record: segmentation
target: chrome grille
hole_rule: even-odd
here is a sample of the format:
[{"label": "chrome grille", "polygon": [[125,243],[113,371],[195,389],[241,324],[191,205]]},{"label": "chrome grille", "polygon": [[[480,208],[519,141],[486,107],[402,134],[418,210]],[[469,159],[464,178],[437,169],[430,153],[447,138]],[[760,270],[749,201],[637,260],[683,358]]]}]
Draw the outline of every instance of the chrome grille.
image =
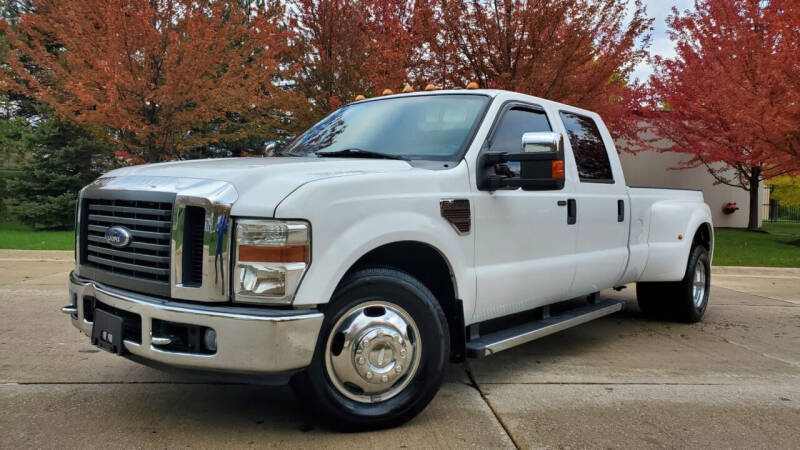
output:
[{"label": "chrome grille", "polygon": [[231,233],[229,225],[231,207],[239,195],[231,184],[221,181],[186,178],[129,175],[117,177],[102,177],[83,189],[79,199],[76,255],[77,275],[108,286],[161,297],[204,302],[223,302],[229,300]]},{"label": "chrome grille", "polygon": [[[83,248],[84,265],[117,275],[154,282],[168,286],[170,279],[170,246],[172,219],[172,202],[111,199],[85,199],[83,211],[85,215],[85,230]],[[131,231],[132,242],[123,248],[118,248],[107,243],[104,236],[108,228],[119,225]]]}]

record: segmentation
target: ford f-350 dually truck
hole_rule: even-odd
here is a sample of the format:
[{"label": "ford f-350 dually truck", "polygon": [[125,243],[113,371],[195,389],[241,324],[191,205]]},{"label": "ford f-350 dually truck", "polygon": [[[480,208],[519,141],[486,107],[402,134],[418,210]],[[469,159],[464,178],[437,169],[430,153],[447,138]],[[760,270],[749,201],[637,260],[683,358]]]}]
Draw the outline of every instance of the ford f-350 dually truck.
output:
[{"label": "ford f-350 dually truck", "polygon": [[290,383],[324,415],[340,427],[366,429],[397,425],[420,413],[439,389],[447,361],[480,358],[622,309],[622,302],[598,297],[597,292],[635,282],[640,309],[648,315],[690,322],[701,320],[708,303],[713,234],[710,211],[700,192],[628,187],[611,136],[598,114],[539,98],[500,90],[447,90],[378,97],[346,105],[300,135],[276,157],[216,159],[133,166],[112,171],[80,191],[77,210],[76,266],[69,279],[70,304],[62,309],[96,346],[145,364]]}]

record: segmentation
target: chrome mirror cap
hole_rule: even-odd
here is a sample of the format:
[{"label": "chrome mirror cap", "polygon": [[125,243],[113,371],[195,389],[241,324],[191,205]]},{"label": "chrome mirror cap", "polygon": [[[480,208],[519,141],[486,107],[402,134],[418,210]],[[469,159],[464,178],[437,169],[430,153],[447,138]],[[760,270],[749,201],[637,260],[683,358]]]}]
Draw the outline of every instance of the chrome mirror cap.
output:
[{"label": "chrome mirror cap", "polygon": [[521,153],[560,153],[563,148],[563,138],[560,133],[550,132],[530,132],[522,134],[521,145]]}]

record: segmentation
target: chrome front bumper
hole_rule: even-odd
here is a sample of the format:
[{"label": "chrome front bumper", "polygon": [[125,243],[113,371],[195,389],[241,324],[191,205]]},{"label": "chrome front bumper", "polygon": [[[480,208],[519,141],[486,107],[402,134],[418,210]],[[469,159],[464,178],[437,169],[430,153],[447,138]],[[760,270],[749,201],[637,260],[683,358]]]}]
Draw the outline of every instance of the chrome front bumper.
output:
[{"label": "chrome front bumper", "polygon": [[[209,371],[244,373],[280,373],[304,368],[310,364],[323,318],[323,314],[315,310],[276,310],[223,306],[201,305],[175,302],[112,288],[77,276],[71,272],[69,284],[70,297],[72,304],[63,311],[70,313],[73,325],[90,337],[94,323],[85,320],[83,297],[93,297],[104,304],[141,316],[141,343],[124,340],[125,349],[136,358],[168,366]],[[181,353],[160,349],[152,343],[152,319],[213,328],[216,332],[217,350],[215,354]]]}]

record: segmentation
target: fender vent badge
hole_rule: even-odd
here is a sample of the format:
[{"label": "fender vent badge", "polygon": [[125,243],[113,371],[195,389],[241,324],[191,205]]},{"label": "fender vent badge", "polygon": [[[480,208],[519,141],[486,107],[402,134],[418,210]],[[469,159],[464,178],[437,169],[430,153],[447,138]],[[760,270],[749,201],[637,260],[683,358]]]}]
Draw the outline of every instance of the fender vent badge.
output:
[{"label": "fender vent badge", "polygon": [[459,234],[466,234],[470,232],[471,226],[471,213],[469,200],[465,199],[445,199],[440,201],[440,208],[441,214],[446,220],[450,222]]}]

